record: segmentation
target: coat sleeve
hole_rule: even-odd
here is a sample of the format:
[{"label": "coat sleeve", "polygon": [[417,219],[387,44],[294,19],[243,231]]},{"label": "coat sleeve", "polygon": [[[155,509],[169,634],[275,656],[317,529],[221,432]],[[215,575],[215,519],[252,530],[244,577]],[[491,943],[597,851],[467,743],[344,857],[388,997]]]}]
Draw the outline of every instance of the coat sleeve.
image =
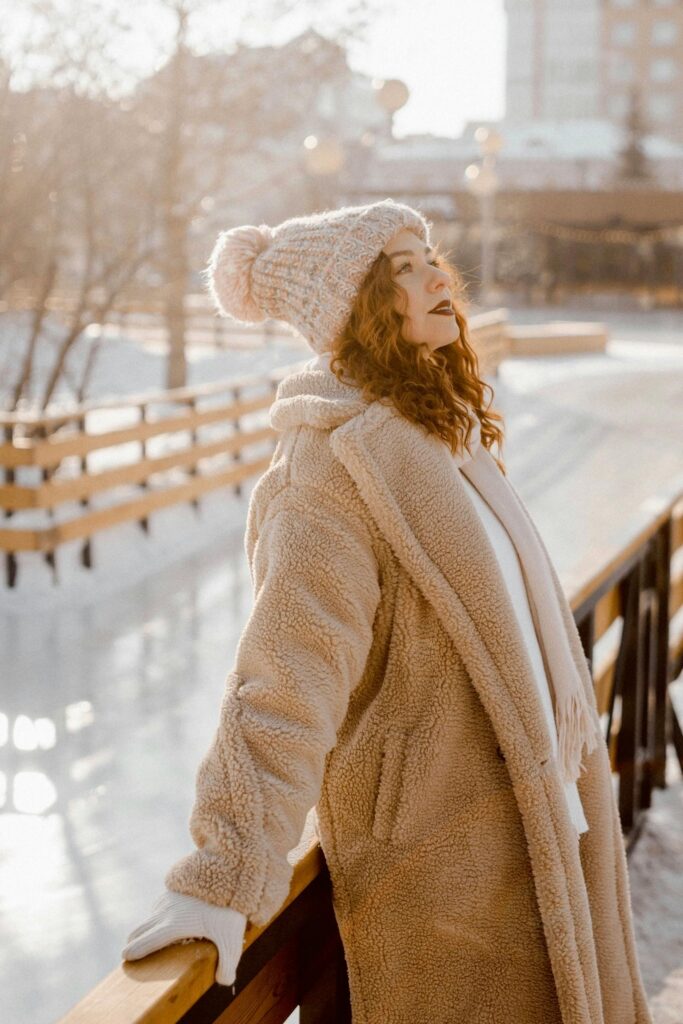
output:
[{"label": "coat sleeve", "polygon": [[278,502],[275,512],[266,512],[250,565],[254,590],[253,608],[238,644],[233,669],[227,677],[216,734],[197,771],[195,800],[190,819],[190,832],[197,849],[173,865],[164,879],[168,888],[243,912],[254,924],[263,925],[278,911],[288,894],[293,869],[286,856],[299,842],[307,814],[320,797],[326,756],[334,746],[352,691],[362,676],[372,641],[374,616],[380,599],[378,567],[369,532],[360,519],[340,510],[319,494],[316,500]]}]

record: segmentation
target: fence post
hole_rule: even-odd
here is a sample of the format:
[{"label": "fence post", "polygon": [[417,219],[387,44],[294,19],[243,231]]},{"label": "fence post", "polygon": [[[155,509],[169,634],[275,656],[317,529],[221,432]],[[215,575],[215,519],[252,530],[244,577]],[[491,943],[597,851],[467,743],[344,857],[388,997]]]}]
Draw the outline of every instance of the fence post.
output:
[{"label": "fence post", "polygon": [[640,747],[641,785],[637,810],[650,808],[653,783],[653,770],[655,750],[655,736],[657,684],[656,662],[657,658],[657,601],[656,578],[657,563],[656,558],[656,535],[647,542],[643,563],[643,608],[642,612],[643,682],[642,703],[639,741]]},{"label": "fence post", "polygon": [[655,584],[657,596],[656,605],[656,629],[655,708],[654,743],[652,780],[655,787],[664,788],[666,784],[666,752],[669,728],[668,717],[669,710],[668,689],[670,678],[669,643],[669,601],[671,581],[671,539],[673,519],[670,515],[657,532],[655,540]]},{"label": "fence post", "polygon": [[595,631],[595,606],[592,609],[577,626],[584,653],[592,676],[593,674],[593,654]]},{"label": "fence post", "polygon": [[[5,558],[6,579],[8,588],[12,588],[16,585],[18,565],[15,551],[7,551]],[[5,483],[12,484],[15,482],[16,472],[14,467],[5,467],[4,474]],[[6,443],[13,443],[14,431],[12,424],[5,424],[4,431],[4,439]],[[4,518],[9,519],[13,514],[13,510],[9,509],[4,509]]]},{"label": "fence post", "polygon": [[617,763],[619,774],[619,808],[622,830],[626,833],[630,833],[635,823],[637,809],[640,803],[641,736],[643,705],[643,617],[641,603],[644,572],[643,555],[620,586],[624,621],[615,674],[615,689],[621,697],[621,720],[617,745]]},{"label": "fence post", "polygon": [[[58,584],[58,575],[56,566],[55,549],[51,548],[43,553],[45,560],[52,570],[53,583]],[[50,483],[55,470],[53,466],[41,468],[41,478],[44,483]],[[37,429],[38,438],[45,440],[47,439],[47,429],[44,424],[40,424]],[[48,512],[48,518],[54,523],[54,507],[50,506]]]},{"label": "fence post", "polygon": [[[87,537],[84,541],[81,550],[80,556],[81,564],[86,568],[92,568],[92,551],[91,538]],[[87,452],[80,459],[80,471],[82,476],[88,477]],[[87,434],[86,423],[86,415],[84,414],[78,418],[77,423],[78,427],[82,434]],[[80,498],[80,504],[82,508],[90,509],[90,502],[88,496]]]},{"label": "fence post", "polygon": [[[147,402],[142,402],[139,407],[140,411],[140,423],[144,425],[147,421]],[[138,521],[145,534],[149,534],[149,518],[145,515]],[[147,442],[145,437],[141,437],[141,454],[143,462],[147,457]],[[146,493],[149,489],[148,481],[146,478],[140,481],[140,488]]]},{"label": "fence post", "polygon": [[[242,451],[238,448],[232,452],[232,461],[239,464],[242,460]],[[230,422],[233,427],[234,435],[239,435],[240,429],[240,420],[238,415],[236,419]],[[240,402],[240,386],[230,389],[234,402]],[[236,496],[241,496],[242,490],[242,484],[238,482],[233,485],[233,491]]]},{"label": "fence post", "polygon": [[[188,476],[195,479],[198,475],[198,464],[195,462],[188,466]],[[197,428],[193,425],[191,429],[191,446],[193,449],[198,445]],[[196,395],[192,395],[188,400],[188,405],[191,415],[196,411],[197,399]],[[199,512],[199,499],[196,497],[191,499],[191,503],[196,512]]]}]

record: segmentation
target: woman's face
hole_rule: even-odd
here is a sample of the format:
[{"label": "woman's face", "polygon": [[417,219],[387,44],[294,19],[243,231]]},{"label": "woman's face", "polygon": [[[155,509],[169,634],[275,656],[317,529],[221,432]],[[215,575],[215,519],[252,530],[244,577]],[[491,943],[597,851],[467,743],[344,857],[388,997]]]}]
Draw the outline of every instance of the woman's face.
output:
[{"label": "woman's face", "polygon": [[[434,265],[432,251],[409,229],[401,229],[387,244],[382,251],[390,258],[392,278],[404,292],[397,299],[395,309],[404,316],[403,334],[408,341],[418,344],[425,343],[431,351],[453,342],[459,337],[459,327],[450,303],[450,279],[446,272]],[[437,306],[441,307],[442,312],[434,311]]]}]

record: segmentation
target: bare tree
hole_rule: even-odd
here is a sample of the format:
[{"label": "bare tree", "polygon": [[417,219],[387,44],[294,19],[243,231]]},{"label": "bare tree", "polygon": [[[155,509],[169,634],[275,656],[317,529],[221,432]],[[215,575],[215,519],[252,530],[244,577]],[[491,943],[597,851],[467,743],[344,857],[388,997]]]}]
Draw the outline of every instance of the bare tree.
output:
[{"label": "bare tree", "polygon": [[[160,45],[159,70],[136,85],[119,62],[116,49],[130,29],[123,9],[112,0],[92,0],[78,5],[78,18],[74,18],[74,0],[28,0],[34,19],[29,36],[4,55],[0,40],[0,244],[0,300],[29,304],[31,318],[20,368],[10,400],[13,408],[31,394],[36,350],[49,317],[61,316],[61,334],[38,403],[45,409],[66,377],[70,354],[89,328],[102,322],[132,281],[143,282],[154,272],[161,279],[165,320],[170,347],[166,384],[171,387],[185,384],[185,297],[191,280],[191,246],[201,244],[215,204],[224,196],[248,196],[251,191],[296,189],[299,155],[293,161],[282,141],[302,137],[320,82],[348,73],[343,47],[329,43],[317,53],[239,44],[218,51],[210,32],[210,0],[150,0],[173,19],[173,32]],[[316,18],[345,7],[348,13],[336,30],[343,39],[362,30],[370,2],[340,4],[318,0]],[[256,0],[244,10],[245,31],[257,16],[274,18],[314,5],[308,0]],[[94,362],[90,357],[74,390],[83,394]]]},{"label": "bare tree", "polygon": [[643,116],[640,92],[637,87],[633,87],[630,92],[628,113],[624,124],[625,136],[625,143],[619,151],[615,179],[617,183],[649,182],[653,180],[652,170],[647,157],[644,142],[648,130],[648,126]]},{"label": "bare tree", "polygon": [[[156,210],[149,167],[144,160],[144,134],[135,124],[125,107],[108,98],[105,87],[111,86],[101,51],[104,26],[99,24],[100,4],[94,5],[95,20],[79,19],[77,32],[63,33],[60,20],[62,0],[43,0],[35,5],[35,31],[23,47],[16,47],[0,68],[0,201],[0,293],[6,307],[28,307],[30,318],[21,360],[8,400],[13,409],[30,396],[37,347],[49,316],[61,322],[52,365],[36,403],[46,409],[64,377],[68,356],[88,328],[103,321],[121,291],[131,281],[151,251]],[[50,83],[17,88],[29,58],[43,55],[48,62],[42,73]]]},{"label": "bare tree", "polygon": [[[190,50],[191,27],[210,11],[210,0],[162,0],[166,10],[172,14],[175,26],[174,48],[165,67],[139,90],[140,109],[147,112],[151,122],[163,125],[158,148],[160,193],[164,234],[161,270],[164,281],[164,306],[169,349],[166,384],[170,388],[186,384],[185,336],[186,332],[185,300],[189,276],[188,246],[193,225],[206,216],[206,206],[226,183],[248,174],[247,161],[255,158],[261,143],[271,144],[288,133],[294,124],[301,126],[307,108],[300,101],[300,83],[319,80],[320,74],[312,75],[316,58],[312,53],[284,68],[274,49],[239,46],[231,55],[215,50],[215,43],[202,56],[201,38]],[[266,0],[245,9],[239,33],[248,30],[255,18],[277,18],[305,6],[319,17],[335,6],[343,16],[337,32],[346,39],[362,31],[368,16],[368,1],[343,4],[294,2],[290,0]],[[274,180],[282,174],[282,167],[275,167]],[[323,74],[330,75],[335,70],[327,64]]]}]

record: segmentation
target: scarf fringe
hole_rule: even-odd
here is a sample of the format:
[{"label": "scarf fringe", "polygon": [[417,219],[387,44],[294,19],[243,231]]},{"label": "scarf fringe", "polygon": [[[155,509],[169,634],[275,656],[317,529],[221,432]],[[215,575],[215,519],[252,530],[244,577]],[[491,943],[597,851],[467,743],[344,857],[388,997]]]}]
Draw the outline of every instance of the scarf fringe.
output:
[{"label": "scarf fringe", "polygon": [[558,757],[560,769],[565,782],[571,783],[577,780],[583,767],[581,763],[583,747],[589,756],[596,748],[602,736],[600,721],[596,711],[587,699],[585,694],[582,690],[580,694],[572,692],[562,699],[557,710],[558,744]]}]

